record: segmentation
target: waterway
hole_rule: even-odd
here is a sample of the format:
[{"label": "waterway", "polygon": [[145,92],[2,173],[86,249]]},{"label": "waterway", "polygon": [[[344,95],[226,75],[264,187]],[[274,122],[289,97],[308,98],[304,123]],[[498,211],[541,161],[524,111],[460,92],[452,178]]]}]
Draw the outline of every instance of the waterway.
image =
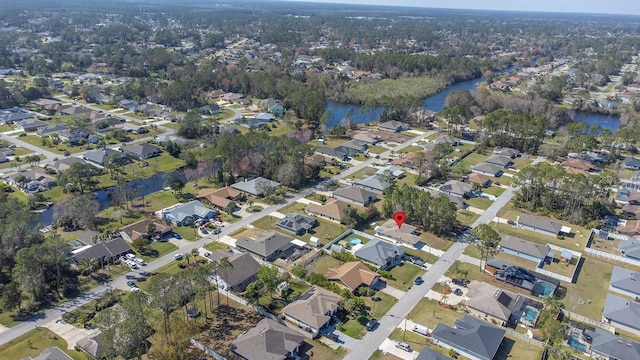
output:
[{"label": "waterway", "polygon": [[608,129],[612,132],[614,132],[618,129],[620,125],[620,121],[619,117],[615,115],[579,111],[575,113],[574,122],[582,122],[586,123],[590,126],[599,125],[603,129]]}]

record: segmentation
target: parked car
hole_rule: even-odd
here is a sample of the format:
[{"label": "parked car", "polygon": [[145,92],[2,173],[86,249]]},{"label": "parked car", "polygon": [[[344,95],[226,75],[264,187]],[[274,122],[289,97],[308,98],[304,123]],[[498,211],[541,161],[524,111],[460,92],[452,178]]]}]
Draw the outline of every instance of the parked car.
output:
[{"label": "parked car", "polygon": [[373,318],[367,322],[365,326],[368,331],[372,331],[375,329],[378,324],[377,320]]},{"label": "parked car", "polygon": [[406,260],[416,265],[424,267],[426,265],[423,259],[417,256],[413,256],[409,255],[407,257],[406,255]]},{"label": "parked car", "polygon": [[134,288],[138,288],[138,286],[132,281],[128,281],[127,284],[129,287]]},{"label": "parked car", "polygon": [[424,281],[422,278],[423,277],[418,276],[414,281],[414,284],[416,285],[420,285],[425,282]]},{"label": "parked car", "polygon": [[182,260],[183,256],[183,254],[179,253],[173,256],[174,260]]},{"label": "parked car", "polygon": [[338,341],[340,336],[334,333],[328,333],[324,336],[327,338],[333,341]]},{"label": "parked car", "polygon": [[207,232],[206,228],[202,227],[200,227],[200,231],[204,234],[206,234],[204,235],[208,234],[208,230]]},{"label": "parked car", "polygon": [[468,287],[467,286],[466,282],[462,279],[458,278],[454,278],[452,279],[452,283],[454,283],[456,285],[464,287]]},{"label": "parked car", "polygon": [[140,271],[140,275],[144,277],[148,277],[151,276],[151,273],[150,273],[146,271],[142,271],[141,273]]},{"label": "parked car", "polygon": [[216,228],[217,229],[215,229],[211,232],[216,235],[221,233],[221,230]]},{"label": "parked car", "polygon": [[173,235],[174,238],[178,239],[182,239],[182,238],[179,234],[174,232]]},{"label": "parked car", "polygon": [[205,252],[204,255],[206,257],[210,257],[211,255],[211,253],[209,252]]},{"label": "parked car", "polygon": [[458,296],[462,296],[463,294],[462,290],[460,288],[456,288],[454,291],[454,294]]},{"label": "parked car", "polygon": [[128,280],[132,280],[136,278],[135,277],[134,275],[126,275],[126,279]]},{"label": "parked car", "polygon": [[408,352],[410,352],[412,351],[409,345],[410,344],[408,344],[404,342],[397,342],[395,346],[398,348]]}]

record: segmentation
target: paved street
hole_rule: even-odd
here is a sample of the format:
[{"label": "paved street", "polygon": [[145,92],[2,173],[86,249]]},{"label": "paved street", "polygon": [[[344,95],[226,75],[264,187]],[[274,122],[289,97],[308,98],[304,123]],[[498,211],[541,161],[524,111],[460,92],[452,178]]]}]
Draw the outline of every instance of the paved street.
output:
[{"label": "paved street", "polygon": [[[47,311],[42,314],[0,333],[0,345],[4,344],[34,329],[38,326],[42,326],[46,323],[61,316],[65,312],[70,311],[104,294],[112,288],[117,288],[128,289],[126,277],[124,275],[112,281],[107,285],[100,286],[87,293]],[[252,222],[263,216],[265,216],[289,204],[314,192],[314,187],[303,191],[291,198],[286,199],[283,203],[274,205],[267,207],[260,212],[244,218],[235,223],[223,228],[220,237],[227,235],[244,228]],[[144,271],[153,272],[174,261],[173,256],[178,253],[189,253],[192,249],[201,247],[208,243],[218,239],[218,235],[211,234],[195,242],[190,242],[185,246],[173,252],[153,261],[146,266],[141,268],[140,271]],[[343,173],[348,175],[374,163],[377,159],[372,158],[359,164]],[[396,151],[408,146],[435,132],[429,132],[412,139],[405,143],[398,146],[394,149]],[[392,150],[388,150],[384,156],[387,156]],[[136,274],[138,271],[133,271],[128,274]],[[423,296],[429,288],[423,288],[425,289]],[[333,178],[338,181],[338,175]],[[421,289],[427,284],[424,284],[419,288]]]}]

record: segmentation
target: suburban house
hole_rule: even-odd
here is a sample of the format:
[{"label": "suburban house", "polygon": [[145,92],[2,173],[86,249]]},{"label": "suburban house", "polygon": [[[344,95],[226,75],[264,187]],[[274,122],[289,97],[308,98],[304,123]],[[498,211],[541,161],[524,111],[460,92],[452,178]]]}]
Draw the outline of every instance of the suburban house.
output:
[{"label": "suburban house", "polygon": [[99,330],[97,333],[87,336],[81,339],[76,342],[76,346],[81,350],[87,354],[94,359],[98,359],[102,354],[102,348],[101,343],[102,345],[101,336],[102,334]]},{"label": "suburban house", "polygon": [[359,153],[361,152],[365,152],[368,146],[366,142],[358,140],[351,140],[339,145],[343,147],[352,149]]},{"label": "suburban house", "polygon": [[304,341],[305,337],[294,330],[290,329],[274,320],[268,318],[264,318],[254,327],[240,334],[229,346],[230,351],[242,359],[250,360],[259,359],[270,359],[277,360],[294,359],[298,357],[299,348]]},{"label": "suburban house", "polygon": [[[172,234],[172,228],[166,224],[166,222],[153,218],[148,218],[136,222],[121,228],[119,232],[123,239],[129,241],[133,241],[140,238],[151,238],[155,237],[159,239],[165,238]],[[149,233],[150,226],[154,227],[153,233]]]},{"label": "suburban house", "polygon": [[502,167],[484,162],[482,163],[481,163],[471,167],[472,172],[478,173],[484,175],[494,177],[499,177],[501,176],[503,172]]},{"label": "suburban house", "polygon": [[107,148],[99,149],[87,151],[83,156],[84,159],[91,162],[101,165],[104,165],[105,161],[111,156],[114,156],[117,160],[124,164],[126,160],[126,155],[118,151]]},{"label": "suburban house", "polygon": [[340,296],[318,286],[313,286],[294,301],[283,308],[282,312],[285,318],[303,329],[318,336],[319,331],[328,323],[339,308],[339,304],[342,298]]},{"label": "suburban house", "polygon": [[199,109],[201,113],[206,114],[213,115],[222,113],[220,107],[216,104],[208,104],[210,105],[201,106]]},{"label": "suburban house", "polygon": [[632,217],[636,219],[640,219],[640,205],[626,205],[622,207],[622,211],[625,216]]},{"label": "suburban house", "polygon": [[218,250],[209,255],[210,259],[220,262],[223,258],[227,258],[231,265],[231,269],[223,269],[217,272],[216,284],[222,289],[229,290],[239,293],[245,291],[248,285],[256,280],[257,272],[261,265],[248,253],[241,253]]},{"label": "suburban house", "polygon": [[17,110],[19,111],[9,111],[5,110],[0,112],[0,121],[5,124],[10,125],[33,117],[33,114],[26,111],[22,109]]},{"label": "suburban house", "polygon": [[454,137],[449,135],[441,135],[436,138],[435,143],[438,144],[449,144],[452,146],[456,146],[460,143],[460,139]]},{"label": "suburban house", "polygon": [[538,265],[542,264],[547,257],[551,249],[548,245],[542,245],[509,235],[504,236],[499,245],[499,249],[505,253],[514,255],[534,262]]},{"label": "suburban house", "polygon": [[67,126],[64,124],[50,124],[46,126],[41,128],[37,130],[37,135],[42,137],[46,137],[53,133],[57,133],[59,131],[67,129]]},{"label": "suburban house", "polygon": [[219,209],[225,209],[231,206],[234,208],[237,206],[235,201],[241,198],[241,192],[231,187],[227,186],[219,189],[207,188],[199,190],[195,197],[197,199],[204,202],[209,204]]},{"label": "suburban house", "polygon": [[246,179],[243,181],[232,184],[231,187],[242,192],[244,192],[254,196],[262,196],[280,186],[279,182],[274,181],[261,177],[256,177],[258,178]]},{"label": "suburban house", "polygon": [[640,303],[615,295],[608,293],[606,299],[602,317],[602,321],[620,329],[634,333],[636,335],[640,335]]},{"label": "suburban house", "polygon": [[29,118],[18,122],[18,126],[20,130],[27,132],[37,131],[38,130],[43,127],[47,126],[47,123],[37,119]]},{"label": "suburban house", "polygon": [[263,112],[263,113],[256,114],[254,117],[254,119],[262,122],[273,122],[276,118],[276,116],[274,114],[270,113]]},{"label": "suburban house", "polygon": [[78,106],[68,105],[69,106],[64,106],[59,109],[59,113],[62,115],[84,115],[88,116],[92,111],[89,109],[83,108]]},{"label": "suburban house", "polygon": [[430,188],[415,186],[415,188],[424,191],[429,192],[432,197],[445,197],[455,206],[457,210],[466,209],[467,205],[464,198],[445,193],[441,192],[438,190],[434,190]]},{"label": "suburban house", "polygon": [[472,360],[493,360],[501,344],[507,329],[497,327],[481,320],[475,318],[469,315],[465,315],[464,317],[456,320],[453,328],[440,322],[433,330],[431,335],[434,343],[449,349],[451,349]]},{"label": "suburban house", "polygon": [[407,223],[403,223],[401,227],[398,226],[394,219],[390,219],[383,224],[375,228],[376,235],[384,238],[388,238],[393,240],[414,246],[423,240],[420,237],[416,227]]},{"label": "suburban house", "polygon": [[198,200],[194,200],[184,204],[178,204],[162,210],[162,218],[167,220],[178,226],[181,226],[195,222],[197,220],[208,220],[217,216],[216,212],[206,207]]},{"label": "suburban house", "polygon": [[493,154],[507,156],[513,159],[519,156],[520,152],[517,150],[512,148],[506,147],[500,147],[498,146],[493,149]]},{"label": "suburban house", "polygon": [[354,291],[359,287],[363,285],[371,288],[374,287],[379,278],[378,274],[372,271],[364,264],[358,261],[354,261],[350,262],[343,263],[339,268],[330,269],[325,273],[325,277],[329,280],[338,281],[351,290]]},{"label": "suburban house", "polygon": [[546,235],[555,237],[562,233],[568,234],[571,232],[571,228],[564,226],[561,224],[547,219],[542,217],[525,214],[521,214],[518,218],[516,222],[518,227],[529,230],[534,231]]},{"label": "suburban house", "polygon": [[136,111],[139,105],[140,104],[136,101],[132,100],[122,100],[117,103],[117,105],[120,109],[121,108],[131,111]]},{"label": "suburban house", "polygon": [[420,352],[418,356],[415,360],[451,360],[451,358],[450,357],[430,349],[431,348],[425,347],[424,347]]},{"label": "suburban house", "polygon": [[395,178],[398,179],[404,177],[404,171],[399,168],[395,166],[391,165],[392,166],[388,166],[378,169],[376,172],[377,175],[389,174]]},{"label": "suburban house", "polygon": [[63,129],[57,131],[58,137],[61,141],[65,141],[72,145],[81,143],[83,140],[87,141],[89,137],[94,133],[90,130],[79,128],[72,128],[70,129]]},{"label": "suburban house", "polygon": [[468,175],[467,181],[473,184],[477,185],[481,187],[487,187],[491,185],[492,181],[488,176],[479,173],[473,172],[472,173]]},{"label": "suburban house", "polygon": [[504,283],[530,291],[533,296],[544,297],[552,295],[560,284],[560,281],[549,276],[537,273],[498,259],[492,258],[487,260],[485,267],[485,271],[494,275],[495,279]]},{"label": "suburban house", "polygon": [[161,149],[157,146],[152,144],[144,143],[143,144],[139,144],[123,147],[122,150],[125,154],[141,159],[147,159],[160,155]]},{"label": "suburban house", "polygon": [[467,196],[471,193],[472,189],[472,185],[471,184],[456,180],[449,180],[439,188],[439,191],[443,193],[463,198],[463,197]]},{"label": "suburban house", "polygon": [[332,194],[333,198],[364,207],[378,200],[376,193],[359,187],[353,186],[348,187],[335,190]]},{"label": "suburban house", "polygon": [[640,242],[630,240],[626,241],[621,241],[619,245],[619,249],[620,253],[626,257],[632,258],[633,259],[640,260]]},{"label": "suburban house", "polygon": [[627,156],[629,157],[625,157],[624,162],[624,164],[625,168],[635,170],[640,170],[640,159],[633,157]]},{"label": "suburban house", "polygon": [[384,181],[380,175],[372,175],[368,177],[361,180],[357,180],[353,181],[353,186],[366,190],[370,191],[377,194],[382,194],[390,185],[388,182]]},{"label": "suburban house", "polygon": [[323,146],[325,147],[320,147],[315,149],[316,152],[320,154],[335,158],[339,160],[346,161],[346,159],[355,155],[358,151],[352,148],[343,146],[338,146],[334,148]]},{"label": "suburban house", "polygon": [[285,217],[275,222],[275,225],[279,228],[297,235],[302,235],[310,232],[313,227],[317,225],[317,221],[311,217],[300,214],[300,213],[295,212],[285,214]]},{"label": "suburban house", "polygon": [[106,242],[102,242],[89,246],[84,247],[74,251],[72,257],[68,259],[75,264],[81,264],[85,259],[96,260],[102,262],[113,262],[121,256],[132,251],[128,243],[122,238],[119,237]]},{"label": "suburban house", "polygon": [[594,330],[588,329],[584,330],[583,336],[590,344],[587,351],[591,358],[605,360],[640,360],[640,343],[638,343],[603,330],[599,328],[595,328]]},{"label": "suburban house", "polygon": [[495,154],[488,157],[485,161],[485,163],[487,163],[499,166],[503,168],[507,168],[509,165],[513,164],[511,157],[503,155],[495,155]]},{"label": "suburban house", "polygon": [[509,323],[517,323],[517,319],[514,319],[514,314],[519,312],[524,303],[524,297],[518,294],[509,291],[503,290],[484,282],[473,280],[468,285],[468,291],[466,295],[468,299],[466,303],[467,308],[470,314],[477,317],[501,326],[505,326]]},{"label": "suburban house", "polygon": [[20,360],[73,360],[73,358],[57,347],[48,347],[43,350],[39,355],[33,358],[31,357],[25,357]]},{"label": "suburban house", "polygon": [[270,98],[260,101],[260,105],[261,105],[263,111],[266,111],[275,115],[278,116],[282,117],[286,111],[284,107],[281,105],[281,101],[275,99]]},{"label": "suburban house", "polygon": [[633,298],[640,298],[640,274],[634,271],[617,266],[614,266],[611,274],[609,290]]},{"label": "suburban house", "polygon": [[567,159],[561,163],[563,167],[564,166],[573,168],[589,172],[592,172],[596,170],[596,167],[590,162],[580,159]]},{"label": "suburban house", "polygon": [[623,220],[621,219],[615,229],[616,233],[630,236],[634,236],[640,233],[640,220]]},{"label": "suburban house", "polygon": [[382,140],[378,135],[372,133],[366,132],[360,132],[352,136],[353,141],[354,140],[358,140],[369,144],[375,144]]},{"label": "suburban house", "polygon": [[261,236],[256,239],[252,239],[247,237],[240,237],[236,242],[236,247],[244,251],[250,252],[262,259],[270,262],[275,260],[278,258],[285,258],[292,254],[296,249],[305,247],[306,243],[276,231],[272,230]]},{"label": "suburban house", "polygon": [[320,205],[313,203],[308,204],[305,209],[308,214],[321,217],[337,223],[341,223],[344,215],[344,211],[351,205],[343,201],[335,199],[332,199],[327,201],[325,205]]},{"label": "suburban house", "polygon": [[53,177],[47,174],[44,170],[37,168],[33,170],[19,170],[18,172],[9,175],[5,177],[5,181],[10,185],[15,186],[29,193],[33,193],[50,189],[57,185],[57,180]]},{"label": "suburban house", "polygon": [[354,255],[358,258],[367,262],[375,265],[382,270],[387,270],[401,263],[402,260],[405,254],[405,251],[403,247],[391,243],[378,238],[374,238],[369,241],[360,248],[355,251]]},{"label": "suburban house", "polygon": [[378,129],[383,131],[392,132],[399,132],[409,130],[410,128],[408,124],[403,122],[392,120],[391,121],[387,121],[379,124]]}]

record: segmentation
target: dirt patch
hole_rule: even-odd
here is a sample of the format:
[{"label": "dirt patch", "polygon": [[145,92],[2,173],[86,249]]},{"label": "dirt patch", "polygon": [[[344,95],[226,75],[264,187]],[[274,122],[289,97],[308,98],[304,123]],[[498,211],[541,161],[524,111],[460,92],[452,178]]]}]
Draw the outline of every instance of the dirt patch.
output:
[{"label": "dirt patch", "polygon": [[263,317],[256,312],[244,307],[234,307],[220,306],[216,311],[215,316],[211,322],[207,324],[205,328],[196,339],[201,343],[219,354],[228,358],[234,358],[229,350],[229,344],[235,340],[237,336],[249,329],[254,327]]}]

